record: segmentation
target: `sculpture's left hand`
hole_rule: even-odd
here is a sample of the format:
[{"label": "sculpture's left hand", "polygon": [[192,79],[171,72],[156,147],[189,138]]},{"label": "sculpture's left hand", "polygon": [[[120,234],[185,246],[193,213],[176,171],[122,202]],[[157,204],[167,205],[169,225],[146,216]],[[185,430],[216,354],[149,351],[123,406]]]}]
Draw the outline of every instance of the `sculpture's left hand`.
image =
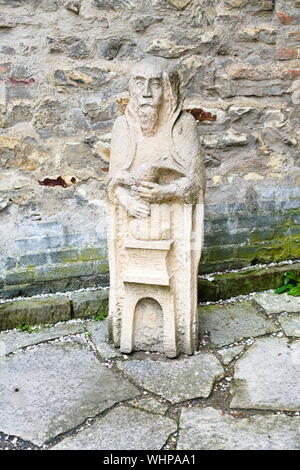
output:
[{"label": "sculpture's left hand", "polygon": [[138,190],[139,196],[146,200],[146,201],[151,203],[160,202],[171,199],[176,196],[176,189],[175,185],[169,184],[171,185],[162,185],[150,182],[141,182],[139,186],[138,185]]}]

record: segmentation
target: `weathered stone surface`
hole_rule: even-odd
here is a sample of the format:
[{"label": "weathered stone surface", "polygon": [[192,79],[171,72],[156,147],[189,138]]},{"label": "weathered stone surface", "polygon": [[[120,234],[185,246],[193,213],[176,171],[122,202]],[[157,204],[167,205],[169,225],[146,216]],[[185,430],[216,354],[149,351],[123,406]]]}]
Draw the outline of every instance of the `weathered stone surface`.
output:
[{"label": "weathered stone surface", "polygon": [[278,320],[281,325],[284,332],[287,336],[296,337],[300,337],[300,315],[298,314],[299,315],[286,316],[282,316],[278,318]]},{"label": "weathered stone surface", "polygon": [[77,2],[69,2],[66,6],[65,8],[69,11],[70,11],[76,14],[77,15],[79,15],[81,6],[81,4]]},{"label": "weathered stone surface", "polygon": [[30,185],[30,180],[28,177],[24,177],[20,175],[16,177],[14,173],[10,171],[5,171],[7,172],[2,172],[3,177],[0,181],[0,191],[11,191],[20,189]]},{"label": "weathered stone surface", "polygon": [[178,10],[181,10],[185,8],[191,1],[192,0],[168,0],[171,4],[175,6]]},{"label": "weathered stone surface", "polygon": [[217,304],[199,308],[199,329],[200,339],[203,332],[208,332],[210,336],[210,340],[213,345],[219,347],[227,345],[251,337],[255,337],[279,330],[272,321],[266,319],[249,300],[245,302],[237,302],[231,305],[227,305]]},{"label": "weathered stone surface", "polygon": [[68,323],[55,326],[35,329],[30,333],[23,331],[9,331],[0,333],[0,342],[2,346],[0,355],[8,354],[20,348],[23,348],[32,345],[62,337],[62,336],[78,334],[84,332],[84,327],[83,323]]},{"label": "weathered stone surface", "polygon": [[[105,143],[105,154],[109,155],[112,123],[118,116],[118,107],[111,104],[124,93],[121,114],[126,106],[127,81],[133,58],[143,57],[147,50],[169,57],[177,57],[189,108],[192,101],[197,108],[215,108],[226,117],[215,121],[197,121],[200,137],[204,137],[206,169],[209,181],[206,202],[212,209],[205,211],[206,225],[201,271],[206,273],[299,258],[299,202],[300,198],[298,102],[300,73],[298,61],[300,12],[298,0],[223,0],[180,1],[156,0],[88,0],[82,1],[38,0],[1,0],[0,127],[7,138],[19,138],[20,144],[0,154],[1,166],[11,170],[11,177],[1,172],[0,185],[6,192],[0,224],[1,240],[1,269],[6,257],[14,257],[16,262],[29,251],[18,243],[18,227],[26,220],[39,217],[63,222],[66,236],[89,232],[89,236],[105,229],[104,192],[107,165],[100,166],[103,151],[86,150],[85,143],[98,139]],[[73,156],[78,149],[76,160],[76,187],[74,194],[61,188],[41,188],[37,182],[47,177],[58,178],[65,166],[72,168],[71,155],[65,160],[64,149],[65,145],[73,145]],[[108,60],[99,51],[101,43],[108,43],[110,39],[126,40],[115,56]],[[1,287],[1,296],[25,294],[25,283]],[[255,180],[256,203],[255,210],[246,204],[248,189],[252,187]],[[30,136],[36,139],[37,147],[28,154],[21,145]],[[253,290],[275,288],[278,280],[272,285],[268,275],[268,283],[261,279]],[[249,221],[248,240],[243,242],[238,236],[244,229],[245,221]],[[82,271],[88,286],[95,285],[95,276],[87,277],[84,263]],[[81,236],[72,246],[79,251],[86,245]],[[95,109],[86,113],[86,99],[95,102]],[[36,293],[44,292],[46,281],[35,285]],[[48,291],[61,288],[62,284],[57,283],[47,287]],[[99,102],[110,105],[107,109],[96,107]],[[72,277],[71,288],[82,279]],[[64,248],[70,248],[65,240]]]},{"label": "weathered stone surface", "polygon": [[115,357],[122,356],[118,349],[114,348],[112,344],[109,344],[107,326],[108,328],[107,320],[100,321],[91,321],[87,322],[86,327],[88,331],[91,335],[90,337],[97,350],[101,356],[105,359],[110,359]]},{"label": "weathered stone surface", "polygon": [[163,20],[163,18],[149,15],[144,15],[136,19],[131,22],[133,29],[137,32],[143,32],[150,26],[154,24],[161,23]]},{"label": "weathered stone surface", "polygon": [[1,396],[6,398],[0,403],[1,421],[0,427],[2,432],[13,435],[40,445],[57,435],[66,431],[82,423],[88,416],[93,416],[110,407],[117,402],[131,398],[140,392],[125,379],[119,377],[100,364],[92,353],[85,350],[78,344],[63,342],[40,345],[33,350],[18,353],[9,358],[4,358],[0,364],[0,384]]},{"label": "weathered stone surface", "polygon": [[66,92],[75,88],[80,88],[97,90],[101,89],[104,84],[109,80],[109,74],[106,72],[96,68],[80,67],[73,70],[63,70],[59,69],[54,72],[54,84],[58,87],[59,91]]},{"label": "weathered stone surface", "polygon": [[[38,144],[36,140],[28,137],[23,140],[15,137],[4,136],[0,136],[0,155],[2,166],[5,168],[18,168],[21,170],[32,171],[37,170],[38,166],[46,163],[49,158],[49,155],[42,146]],[[18,106],[13,106],[7,111],[6,124],[8,126],[12,125],[16,122],[26,120],[26,113],[32,115],[32,110],[30,106],[16,105]],[[20,172],[13,187],[14,189],[18,189],[18,179],[22,178],[22,172]],[[2,177],[5,183],[6,178]],[[12,172],[9,174],[13,174],[13,170]]]},{"label": "weathered stone surface", "polygon": [[226,132],[221,134],[216,134],[206,135],[202,136],[201,141],[204,147],[209,148],[225,148],[229,146],[245,146],[248,142],[248,137],[246,133],[236,133],[231,129]]},{"label": "weathered stone surface", "polygon": [[292,313],[300,313],[300,297],[294,297],[284,293],[279,295],[267,292],[269,293],[263,293],[255,294],[254,298],[264,309],[268,314],[274,314],[283,312]]},{"label": "weathered stone surface", "polygon": [[167,409],[168,409],[168,405],[162,403],[154,398],[150,396],[146,397],[134,399],[128,403],[135,408],[141,409],[149,412],[164,415]]},{"label": "weathered stone surface", "polygon": [[83,132],[89,129],[89,125],[84,116],[83,112],[78,108],[74,108],[69,111],[64,104],[57,100],[47,97],[41,101],[34,114],[33,124],[40,136],[46,139],[53,136],[60,136],[77,135],[79,131]]},{"label": "weathered stone surface", "polygon": [[16,22],[12,21],[10,18],[5,15],[1,14],[0,17],[0,30],[3,29],[10,29],[15,27],[16,26]]},{"label": "weathered stone surface", "polygon": [[250,348],[237,362],[235,367],[234,380],[231,392],[233,396],[230,407],[234,408],[245,408],[283,410],[297,411],[300,407],[300,341],[296,341],[290,344],[286,338],[280,338],[273,337],[258,339]]},{"label": "weathered stone surface", "polygon": [[150,450],[158,450],[162,448],[168,437],[177,427],[175,422],[168,418],[151,415],[142,411],[132,409],[122,406],[113,410],[104,417],[89,427],[80,432],[75,436],[66,438],[60,443],[52,448],[54,450]]},{"label": "weathered stone surface", "polygon": [[69,299],[62,296],[52,296],[45,298],[39,298],[24,300],[18,300],[11,302],[0,304],[0,330],[6,330],[10,328],[14,328],[20,325],[25,324],[33,325],[47,323],[54,323],[60,321],[65,321],[71,319],[71,308]]},{"label": "weathered stone surface", "polygon": [[266,11],[273,10],[274,6],[273,0],[225,0],[225,6],[229,8],[230,9],[236,9],[241,8],[246,9],[244,10],[248,12]]},{"label": "weathered stone surface", "polygon": [[178,58],[188,52],[192,53],[196,53],[207,52],[211,48],[219,44],[219,36],[215,31],[211,30],[207,30],[197,36],[197,40],[189,42],[184,38],[181,40],[176,41],[176,39],[172,37],[155,39],[145,51],[149,54],[166,58]]},{"label": "weathered stone surface", "polygon": [[119,38],[111,38],[105,41],[101,40],[98,43],[98,54],[99,58],[103,58],[107,60],[111,60],[117,57],[119,58],[130,57],[132,54],[136,45],[133,41],[129,39]]},{"label": "weathered stone surface", "polygon": [[73,44],[78,42],[80,40],[78,37],[70,36],[62,36],[58,35],[56,36],[47,36],[46,39],[46,45],[47,43],[49,53],[66,52],[67,52],[67,48]]},{"label": "weathered stone surface", "polygon": [[93,0],[93,5],[97,8],[101,10],[110,10],[115,11],[116,9],[123,8],[128,8],[130,9],[134,7],[132,0]]},{"label": "weathered stone surface", "polygon": [[99,57],[102,57],[108,60],[114,59],[117,55],[122,44],[122,41],[118,39],[113,39],[113,38],[106,41],[100,41],[98,51]]},{"label": "weathered stone surface", "polygon": [[[198,283],[199,301],[215,301],[248,294],[254,292],[263,291],[277,287],[281,284],[283,276],[286,271],[293,271],[297,276],[300,271],[300,264],[296,263],[292,265],[285,264],[277,266],[263,267],[250,267],[244,270],[236,272],[221,273],[213,276],[208,279],[199,278]],[[240,221],[243,227],[250,226],[252,222],[249,217],[243,221]],[[259,218],[255,217],[253,223],[260,224]],[[274,298],[274,304],[279,297],[277,294]],[[266,218],[264,223],[268,224]],[[221,222],[219,227],[222,227]],[[263,295],[263,298],[268,297]]]},{"label": "weathered stone surface", "polygon": [[244,349],[244,346],[242,345],[240,346],[235,346],[227,348],[223,348],[223,349],[217,351],[219,355],[220,354],[221,355],[223,364],[227,365],[231,363],[235,357],[241,353]]},{"label": "weathered stone surface", "polygon": [[291,417],[283,415],[274,415],[254,416],[238,419],[232,416],[225,414],[220,410],[209,407],[210,408],[198,409],[183,408],[181,413],[179,437],[177,450],[299,450],[300,427],[300,416]]},{"label": "weathered stone surface", "polygon": [[200,397],[208,397],[213,387],[215,381],[223,376],[223,369],[219,361],[211,353],[201,353],[199,355],[173,362],[168,361],[166,362],[150,360],[138,361],[140,360],[131,360],[127,362],[117,363],[118,366],[127,376],[132,378],[136,383],[152,392],[162,396],[172,403],[176,403],[193,398]]},{"label": "weathered stone surface", "polygon": [[263,26],[257,26],[255,27],[249,27],[242,29],[239,33],[239,38],[244,41],[260,41],[267,44],[275,44],[276,42],[277,32],[275,28]]},{"label": "weathered stone surface", "polygon": [[72,303],[73,308],[74,318],[89,318],[97,316],[102,314],[106,315],[107,313],[108,294],[108,290],[102,290],[82,292],[77,292],[70,294],[70,299]]}]

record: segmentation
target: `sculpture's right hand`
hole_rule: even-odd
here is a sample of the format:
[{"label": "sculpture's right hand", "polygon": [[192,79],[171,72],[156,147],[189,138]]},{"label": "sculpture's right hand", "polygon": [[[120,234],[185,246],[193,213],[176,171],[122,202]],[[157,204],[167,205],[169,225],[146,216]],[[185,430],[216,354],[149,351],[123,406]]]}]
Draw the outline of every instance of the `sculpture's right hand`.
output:
[{"label": "sculpture's right hand", "polygon": [[148,204],[143,201],[139,199],[132,198],[128,203],[127,208],[127,210],[129,215],[134,217],[139,218],[147,217],[150,213],[150,207]]}]

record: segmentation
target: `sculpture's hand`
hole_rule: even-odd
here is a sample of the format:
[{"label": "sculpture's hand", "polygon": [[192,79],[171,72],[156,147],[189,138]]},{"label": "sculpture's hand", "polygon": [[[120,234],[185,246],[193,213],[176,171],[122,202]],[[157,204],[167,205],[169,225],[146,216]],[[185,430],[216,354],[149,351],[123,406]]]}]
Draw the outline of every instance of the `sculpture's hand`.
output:
[{"label": "sculpture's hand", "polygon": [[129,190],[124,187],[120,186],[116,188],[116,194],[118,198],[119,202],[127,211],[129,215],[135,217],[139,218],[146,217],[150,214],[150,208],[149,204],[141,199],[140,197],[132,195]]},{"label": "sculpture's hand", "polygon": [[136,199],[132,197],[132,198],[128,199],[128,201],[127,210],[129,215],[134,217],[139,218],[147,217],[150,213],[150,209],[149,205],[140,199]]},{"label": "sculpture's hand", "polygon": [[141,182],[139,186],[138,185],[138,190],[139,196],[146,200],[146,201],[151,203],[160,202],[172,199],[176,196],[176,186],[172,184],[166,185],[162,185],[154,183],[148,182]]}]

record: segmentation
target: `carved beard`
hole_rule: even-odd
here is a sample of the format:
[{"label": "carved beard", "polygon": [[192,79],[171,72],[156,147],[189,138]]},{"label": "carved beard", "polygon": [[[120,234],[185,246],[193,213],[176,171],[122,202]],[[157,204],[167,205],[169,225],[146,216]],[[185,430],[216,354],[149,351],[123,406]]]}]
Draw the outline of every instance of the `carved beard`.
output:
[{"label": "carved beard", "polygon": [[139,106],[138,109],[138,113],[140,124],[142,131],[145,136],[151,136],[155,133],[158,120],[158,118],[159,106],[147,105],[143,105],[145,106]]}]

